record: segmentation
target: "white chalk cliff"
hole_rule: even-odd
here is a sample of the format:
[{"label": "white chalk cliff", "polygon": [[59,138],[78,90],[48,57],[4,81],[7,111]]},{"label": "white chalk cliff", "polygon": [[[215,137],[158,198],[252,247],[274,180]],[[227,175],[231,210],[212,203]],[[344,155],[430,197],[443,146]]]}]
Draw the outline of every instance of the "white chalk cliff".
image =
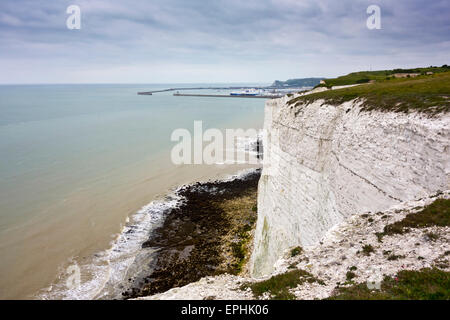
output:
[{"label": "white chalk cliff", "polygon": [[405,202],[420,199],[441,190],[450,189],[450,124],[450,117],[448,113],[435,116],[417,113],[400,113],[376,111],[362,111],[360,102],[352,101],[335,106],[316,101],[310,104],[294,106],[287,103],[293,96],[268,101],[265,108],[264,165],[258,191],[258,220],[256,228],[254,249],[250,263],[251,276],[258,277],[272,273],[275,263],[287,248],[299,245],[305,247],[317,245],[329,230],[353,214],[382,211]]}]

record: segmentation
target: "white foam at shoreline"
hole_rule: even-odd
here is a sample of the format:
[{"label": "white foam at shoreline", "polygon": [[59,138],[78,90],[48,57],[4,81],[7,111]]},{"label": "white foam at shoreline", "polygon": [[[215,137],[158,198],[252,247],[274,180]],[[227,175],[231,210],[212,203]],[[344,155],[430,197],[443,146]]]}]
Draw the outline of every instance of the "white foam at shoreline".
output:
[{"label": "white foam at shoreline", "polygon": [[[67,299],[84,300],[121,298],[120,294],[127,289],[125,285],[130,276],[128,272],[138,254],[145,250],[153,250],[149,248],[142,248],[142,243],[148,240],[150,233],[162,224],[168,211],[180,205],[183,199],[178,192],[194,184],[181,185],[168,195],[165,199],[153,201],[126,219],[126,224],[111,244],[110,248],[95,255],[86,263],[80,264],[77,257],[70,258],[59,271],[56,283],[41,291],[35,298],[40,299]],[[72,265],[78,265],[80,269],[81,283],[77,288],[68,288],[66,282],[69,277],[73,277],[73,274],[67,274],[66,269]],[[240,170],[236,173],[219,180],[225,182],[237,179],[244,179],[258,169],[253,168]],[[206,190],[211,193],[215,190]],[[151,255],[151,251],[145,253]]]},{"label": "white foam at shoreline", "polygon": [[[124,226],[120,234],[113,240],[109,249],[94,255],[92,261],[84,265],[79,265],[81,276],[81,283],[79,287],[70,289],[65,285],[66,279],[69,276],[64,269],[59,271],[58,283],[53,285],[37,297],[41,299],[94,299],[118,294],[111,291],[117,289],[126,279],[128,269],[132,264],[136,256],[142,249],[142,243],[147,240],[150,233],[163,222],[165,214],[171,209],[179,205],[181,198],[174,194],[172,194],[165,199],[153,201],[128,218],[129,222]],[[77,259],[73,258],[65,265],[75,264]]]}]

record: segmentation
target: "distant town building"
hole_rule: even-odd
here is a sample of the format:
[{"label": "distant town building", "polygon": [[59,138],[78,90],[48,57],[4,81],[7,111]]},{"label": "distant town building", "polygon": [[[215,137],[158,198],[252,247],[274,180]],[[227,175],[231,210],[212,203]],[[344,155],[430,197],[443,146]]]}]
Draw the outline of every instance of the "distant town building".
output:
[{"label": "distant town building", "polygon": [[416,77],[420,75],[420,73],[396,73],[392,75],[396,78],[403,78],[412,77]]},{"label": "distant town building", "polygon": [[430,71],[425,74],[427,75],[432,75],[434,73]]}]

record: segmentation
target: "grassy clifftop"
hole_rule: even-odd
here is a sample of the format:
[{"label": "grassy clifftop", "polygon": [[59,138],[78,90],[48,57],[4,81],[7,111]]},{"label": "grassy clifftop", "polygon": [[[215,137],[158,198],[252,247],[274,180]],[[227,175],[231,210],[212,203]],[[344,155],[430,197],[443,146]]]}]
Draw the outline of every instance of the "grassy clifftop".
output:
[{"label": "grassy clifftop", "polygon": [[334,86],[349,85],[362,83],[366,83],[372,80],[378,81],[385,80],[391,77],[395,74],[419,74],[424,75],[428,72],[437,73],[446,72],[450,72],[450,66],[444,65],[441,67],[429,67],[425,68],[403,69],[384,70],[374,71],[363,71],[351,73],[350,74],[330,79],[325,79],[325,84],[318,85],[328,87]]},{"label": "grassy clifftop", "polygon": [[375,110],[401,112],[417,111],[433,114],[450,111],[450,72],[442,72],[431,75],[423,75],[413,78],[403,78],[388,80],[381,80],[374,83],[363,84],[358,86],[336,90],[330,90],[318,93],[297,97],[288,101],[288,104],[298,106],[305,103],[309,103],[323,98],[325,103],[335,105],[356,99],[362,99],[364,110]]}]

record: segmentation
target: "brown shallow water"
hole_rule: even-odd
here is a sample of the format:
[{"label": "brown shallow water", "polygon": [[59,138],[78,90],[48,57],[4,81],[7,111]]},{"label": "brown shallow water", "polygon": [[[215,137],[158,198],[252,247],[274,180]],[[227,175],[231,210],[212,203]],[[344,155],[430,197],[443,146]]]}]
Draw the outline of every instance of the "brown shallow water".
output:
[{"label": "brown shallow water", "polygon": [[[167,161],[159,160],[157,166],[143,162],[116,172],[114,180],[121,182],[111,186],[110,179],[100,179],[88,188],[76,190],[54,206],[35,210],[40,211],[38,217],[0,235],[0,252],[6,252],[2,257],[2,263],[0,272],[9,277],[0,277],[0,299],[16,299],[43,298],[42,293],[45,292],[45,298],[55,299],[68,298],[48,291],[65,280],[65,269],[75,262],[79,264],[89,264],[94,255],[110,247],[112,242],[121,232],[129,216],[133,214],[152,200],[164,197],[169,190],[183,184],[214,179],[223,178],[238,171],[249,167],[248,165],[233,165],[219,166],[197,165],[175,166]],[[62,210],[65,214],[61,219],[57,216]],[[90,274],[82,274],[82,276],[89,278]],[[82,298],[96,298],[92,295]]]}]

